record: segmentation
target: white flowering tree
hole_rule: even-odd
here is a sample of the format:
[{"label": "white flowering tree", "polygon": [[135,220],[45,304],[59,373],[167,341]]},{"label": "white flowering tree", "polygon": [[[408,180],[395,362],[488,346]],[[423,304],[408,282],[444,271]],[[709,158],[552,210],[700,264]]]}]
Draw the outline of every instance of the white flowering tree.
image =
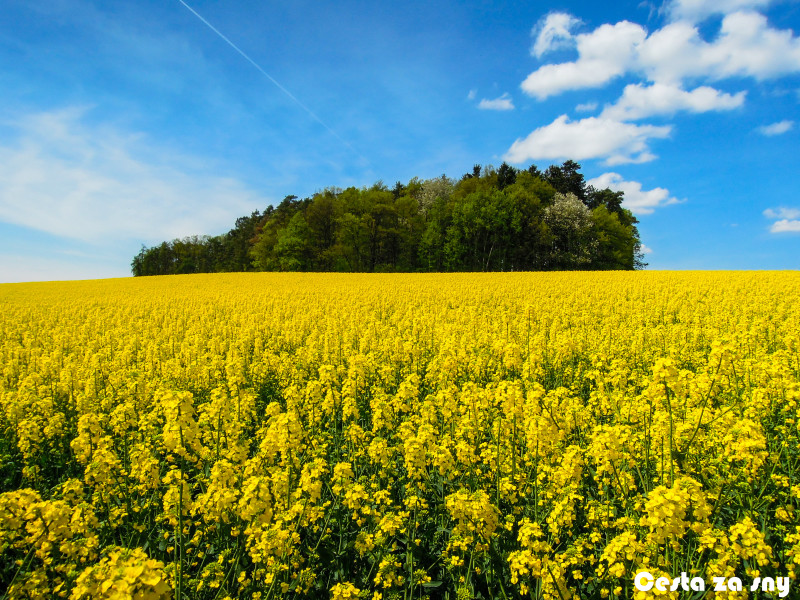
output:
[{"label": "white flowering tree", "polygon": [[555,193],[553,204],[547,207],[544,212],[544,220],[549,229],[552,236],[551,257],[551,269],[558,269],[577,270],[589,267],[597,247],[597,241],[594,236],[593,222],[589,208],[573,193]]},{"label": "white flowering tree", "polygon": [[426,216],[436,200],[439,198],[445,201],[449,199],[455,187],[455,182],[443,174],[441,177],[425,180],[422,185],[422,189],[419,198],[420,211]]}]

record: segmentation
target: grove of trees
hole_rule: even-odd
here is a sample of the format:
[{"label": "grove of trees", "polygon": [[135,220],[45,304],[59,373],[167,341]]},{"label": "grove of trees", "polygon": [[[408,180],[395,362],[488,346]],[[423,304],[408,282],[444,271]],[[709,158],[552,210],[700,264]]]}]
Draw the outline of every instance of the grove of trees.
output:
[{"label": "grove of trees", "polygon": [[629,270],[644,267],[636,217],[622,206],[623,193],[587,186],[578,164],[570,161],[541,171],[534,165],[523,171],[503,163],[499,169],[477,165],[458,181],[445,177],[396,183],[392,189],[379,182],[368,188],[327,188],[304,200],[289,195],[277,206],[237,219],[234,228],[220,236],[190,237],[143,248],[131,261],[134,276],[188,273],[240,271],[326,271],[359,272],[572,270]]}]

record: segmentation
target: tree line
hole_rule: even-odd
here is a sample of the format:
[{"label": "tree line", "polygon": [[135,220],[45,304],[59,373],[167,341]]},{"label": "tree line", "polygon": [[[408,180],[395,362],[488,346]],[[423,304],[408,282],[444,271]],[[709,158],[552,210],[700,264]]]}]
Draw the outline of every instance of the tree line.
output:
[{"label": "tree line", "polygon": [[327,188],[304,200],[289,195],[279,204],[237,219],[234,228],[224,235],[189,237],[142,248],[132,261],[133,276],[232,271],[318,271],[363,272],[570,270],[629,270],[645,267],[635,215],[622,207],[623,193],[587,185],[577,162],[567,161],[540,171],[535,165],[521,171],[504,163],[498,168],[476,166],[457,181],[447,177],[396,183],[392,189],[379,182],[368,188]]}]

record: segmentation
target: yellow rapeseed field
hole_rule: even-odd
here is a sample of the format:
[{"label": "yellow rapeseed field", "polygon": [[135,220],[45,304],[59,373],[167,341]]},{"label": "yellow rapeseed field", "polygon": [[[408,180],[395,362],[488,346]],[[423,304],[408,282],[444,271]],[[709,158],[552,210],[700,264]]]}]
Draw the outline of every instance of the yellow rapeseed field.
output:
[{"label": "yellow rapeseed field", "polygon": [[[800,398],[800,274],[632,272],[383,275],[305,274],[226,274],[0,286],[0,598],[97,599],[450,598],[529,598],[544,599],[777,597],[783,592],[749,588],[761,579],[791,577],[791,597],[798,597],[794,579],[800,568],[798,405]],[[705,591],[637,591],[633,576],[643,571],[672,579],[684,574],[706,584]],[[744,586],[714,592],[713,578],[737,578]]]}]

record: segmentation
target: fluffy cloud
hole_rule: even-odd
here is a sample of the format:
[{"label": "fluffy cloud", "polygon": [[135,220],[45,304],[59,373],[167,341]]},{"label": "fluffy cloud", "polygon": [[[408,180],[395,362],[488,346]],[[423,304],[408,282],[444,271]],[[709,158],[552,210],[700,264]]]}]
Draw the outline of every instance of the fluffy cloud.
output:
[{"label": "fluffy cloud", "polygon": [[587,181],[591,185],[598,189],[610,188],[611,190],[624,192],[623,206],[636,214],[649,214],[659,207],[680,202],[676,198],[671,197],[667,189],[658,187],[646,191],[642,189],[642,183],[624,180],[622,176],[617,173],[609,172]]},{"label": "fluffy cloud", "polygon": [[746,91],[731,95],[707,86],[699,87],[691,91],[686,91],[676,86],[657,83],[650,86],[639,84],[627,85],[622,96],[615,104],[606,107],[601,116],[611,119],[622,120],[636,120],[656,115],[670,115],[682,110],[697,113],[719,110],[729,110],[739,107],[744,103]]},{"label": "fluffy cloud", "polygon": [[751,77],[761,80],[800,71],[800,41],[791,30],[780,30],[770,27],[765,16],[750,12],[741,12],[728,15],[723,19],[717,38],[711,42],[703,41],[696,26],[683,22],[670,24],[650,35],[639,49],[637,66],[651,81],[676,82],[689,78],[702,77],[717,80],[733,77]]},{"label": "fluffy cloud", "polygon": [[784,120],[758,128],[758,132],[767,137],[780,135],[786,133],[792,129],[794,125],[794,122],[790,120]]},{"label": "fluffy cloud", "polygon": [[525,92],[540,99],[571,90],[599,87],[617,77],[630,73],[642,75],[649,81],[677,86],[686,79],[702,78],[717,80],[733,77],[752,77],[760,80],[800,72],[800,41],[791,30],[780,30],[770,27],[765,16],[752,12],[737,12],[724,17],[717,38],[710,42],[705,41],[694,24],[684,21],[671,23],[649,35],[641,25],[623,21],[613,25],[605,24],[591,32],[574,36],[579,58],[572,62],[544,65],[529,75],[520,86]]},{"label": "fluffy cloud", "polygon": [[793,220],[800,219],[800,209],[782,207],[777,209],[766,209],[762,214],[769,219],[788,219]]},{"label": "fluffy cloud", "polygon": [[144,136],[125,134],[112,129],[85,124],[86,110],[73,109],[62,111],[30,115],[15,123],[17,140],[0,145],[0,220],[56,235],[92,243],[105,244],[122,240],[158,240],[203,233],[214,233],[228,226],[237,217],[269,203],[234,179],[207,175],[207,163],[192,157],[176,157],[174,153],[148,144]]},{"label": "fluffy cloud", "polygon": [[772,233],[800,233],[800,220],[781,219],[772,224],[769,231]]},{"label": "fluffy cloud", "polygon": [[536,39],[530,53],[538,58],[548,52],[560,48],[572,46],[574,38],[571,31],[582,22],[579,19],[567,13],[559,12],[551,12],[542,19],[539,22],[534,28],[532,33]]},{"label": "fluffy cloud", "polygon": [[796,208],[780,207],[776,209],[769,208],[763,211],[763,215],[767,218],[776,221],[770,225],[770,233],[800,233],[800,209]]},{"label": "fluffy cloud", "polygon": [[512,163],[521,163],[528,160],[545,159],[561,159],[568,158],[577,160],[599,158],[606,158],[606,164],[637,163],[646,162],[655,158],[648,148],[648,141],[653,138],[667,138],[672,130],[669,126],[636,125],[604,118],[591,117],[577,121],[570,121],[566,115],[562,115],[550,124],[536,129],[525,138],[516,140],[503,158]]},{"label": "fluffy cloud", "polygon": [[479,109],[488,110],[493,110],[502,111],[513,110],[514,108],[513,102],[508,93],[504,93],[501,97],[492,100],[482,99],[478,106]]},{"label": "fluffy cloud", "polygon": [[520,86],[528,94],[541,99],[569,90],[599,87],[616,77],[621,76],[635,65],[636,48],[646,39],[646,32],[642,26],[625,21],[612,25],[603,25],[592,32],[575,36],[579,57],[577,61],[543,66],[528,76]]},{"label": "fluffy cloud", "polygon": [[737,11],[764,8],[771,4],[773,0],[673,0],[667,4],[665,8],[668,15],[672,20],[682,20],[694,22],[699,22],[710,16],[718,14],[729,14]]}]

